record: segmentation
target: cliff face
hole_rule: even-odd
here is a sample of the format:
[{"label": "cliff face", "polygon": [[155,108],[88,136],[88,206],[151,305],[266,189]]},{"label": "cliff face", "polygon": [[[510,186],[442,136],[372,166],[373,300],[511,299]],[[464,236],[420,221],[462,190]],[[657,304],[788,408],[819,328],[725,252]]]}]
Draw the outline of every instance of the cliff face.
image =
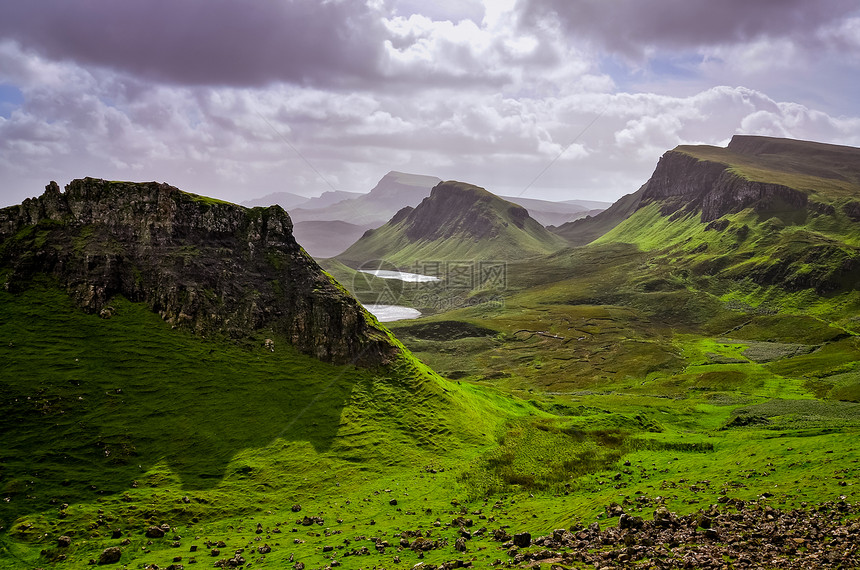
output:
[{"label": "cliff face", "polygon": [[727,214],[737,212],[751,206],[759,210],[767,210],[781,207],[804,208],[808,201],[806,194],[792,188],[778,184],[752,181],[734,172],[728,164],[701,159],[673,149],[662,156],[651,178],[644,188],[643,203],[657,200],[665,202],[664,213],[683,208],[688,211],[701,210],[701,222],[710,222]]},{"label": "cliff face", "polygon": [[0,285],[13,292],[25,287],[34,276],[45,273],[64,285],[81,308],[110,316],[110,301],[116,294],[145,303],[171,324],[201,333],[219,333],[242,338],[257,329],[269,328],[286,336],[299,350],[329,362],[384,363],[397,352],[386,333],[369,321],[363,308],[320,269],[293,238],[291,217],[278,206],[251,209],[186,193],[166,184],[113,182],[88,178],[70,182],[63,194],[53,181],[42,196],[0,211]]}]

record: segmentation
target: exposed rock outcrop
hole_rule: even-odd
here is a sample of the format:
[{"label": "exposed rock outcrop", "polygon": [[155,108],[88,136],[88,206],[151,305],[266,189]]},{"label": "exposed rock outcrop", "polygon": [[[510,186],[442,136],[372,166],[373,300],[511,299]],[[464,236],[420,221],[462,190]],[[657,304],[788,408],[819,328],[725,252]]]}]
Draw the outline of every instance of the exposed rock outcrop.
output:
[{"label": "exposed rock outcrop", "polygon": [[797,140],[757,136],[735,135],[726,148],[703,145],[683,145],[667,152],[661,157],[651,178],[636,192],[623,197],[609,208],[595,216],[567,223],[551,230],[575,246],[585,245],[613,229],[641,208],[656,203],[662,215],[676,217],[698,215],[702,222],[709,223],[726,215],[750,208],[764,219],[778,217],[794,224],[803,224],[809,216],[836,216],[840,210],[851,220],[860,221],[860,203],[853,199],[860,191],[860,148]]},{"label": "exposed rock outcrop", "polygon": [[278,206],[251,209],[186,193],[166,184],[115,182],[87,178],[72,181],[63,193],[53,181],[41,197],[26,200],[20,205],[0,210],[0,285],[11,292],[25,287],[34,276],[45,273],[66,288],[79,306],[90,312],[101,313],[116,294],[146,303],[170,323],[202,333],[216,332],[239,338],[265,326],[285,335],[299,350],[327,361],[374,364],[388,361],[398,350],[362,307],[313,261],[293,239],[291,217]]},{"label": "exposed rock outcrop", "polygon": [[732,170],[729,164],[715,161],[702,160],[678,150],[665,152],[661,158],[651,178],[646,185],[643,194],[643,203],[654,201],[663,201],[663,212],[668,213],[672,210],[700,211],[701,221],[708,222],[752,206],[761,211],[786,208],[793,209],[804,208],[809,200],[803,192],[779,184],[760,182],[747,179]]}]

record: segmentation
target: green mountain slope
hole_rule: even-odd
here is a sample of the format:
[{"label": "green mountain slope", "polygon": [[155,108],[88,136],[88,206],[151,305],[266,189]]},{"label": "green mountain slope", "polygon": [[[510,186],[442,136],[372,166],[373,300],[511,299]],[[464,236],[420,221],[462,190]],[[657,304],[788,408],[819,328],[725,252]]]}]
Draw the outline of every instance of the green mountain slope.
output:
[{"label": "green mountain slope", "polygon": [[[763,157],[744,158],[761,169],[726,161],[735,151],[694,148],[669,152],[647,185],[605,213],[577,225],[590,244],[507,264],[507,286],[501,303],[467,305],[417,320],[390,324],[394,333],[418,356],[442,374],[462,381],[531,395],[551,409],[567,406],[568,419],[554,424],[538,418],[511,426],[499,448],[488,453],[480,463],[496,478],[485,484],[508,490],[512,486],[553,488],[560,502],[586,501],[605,492],[628,517],[659,518],[647,497],[657,493],[668,503],[689,505],[701,515],[713,504],[737,504],[735,497],[742,494],[758,508],[799,512],[824,498],[856,504],[860,494],[853,483],[860,454],[855,443],[860,430],[860,274],[856,262],[860,225],[852,219],[851,168],[842,162],[856,151],[837,147],[835,159],[825,147],[752,141]],[[572,434],[604,421],[600,452],[621,454],[613,469],[580,477],[589,457],[569,458],[572,447],[560,434]],[[609,506],[599,524],[621,534],[631,518],[615,519]],[[780,563],[760,562],[761,567],[800,567],[799,551]],[[706,566],[703,562],[667,558],[657,566]],[[719,541],[732,542],[731,524],[720,528]],[[732,566],[737,555],[711,563]],[[801,156],[812,146],[817,149],[805,164]],[[641,532],[626,542],[643,545]],[[833,166],[825,178],[822,169],[829,161]],[[791,172],[777,166],[791,161]]]},{"label": "green mountain slope", "polygon": [[[249,515],[269,528],[294,519],[290,504],[317,504],[316,509],[299,515],[320,513],[327,498],[371,492],[380,477],[414,476],[416,466],[448,467],[470,458],[487,442],[503,409],[471,388],[443,381],[403,351],[391,365],[374,370],[328,364],[298,352],[276,334],[274,351],[264,346],[262,337],[240,343],[204,338],[172,328],[144,305],[116,297],[110,320],[81,312],[67,295],[46,281],[15,294],[0,291],[0,376],[0,430],[4,435],[0,459],[0,561],[4,568],[31,568],[66,559],[62,567],[83,568],[107,546],[121,546],[123,564],[156,563],[163,568],[192,544],[206,548],[194,535],[225,538],[234,551],[241,546],[232,527]],[[325,516],[328,527],[344,528],[370,518],[365,508],[344,507],[338,517]],[[165,523],[183,537],[180,552],[168,540],[152,542],[143,534],[149,526]],[[273,564],[285,563],[291,553],[309,562],[314,548],[279,548],[271,538]],[[73,538],[69,548],[55,548],[61,535]],[[431,493],[432,507],[438,507],[438,498]],[[346,519],[342,527],[334,518]]]},{"label": "green mountain slope", "polygon": [[385,225],[366,234],[336,258],[348,265],[357,266],[365,262],[380,259],[395,265],[408,267],[418,261],[475,260],[510,260],[544,254],[560,249],[564,243],[529,216],[526,209],[506,201],[476,186],[449,180],[436,186],[429,197],[416,207],[401,210]]},{"label": "green mountain slope", "polygon": [[554,229],[555,233],[564,237],[573,245],[583,245],[605,233],[649,203],[657,202],[663,215],[698,213],[701,222],[710,222],[728,214],[734,214],[749,208],[764,219],[789,216],[786,222],[804,222],[808,217],[821,216],[831,217],[838,225],[844,217],[860,221],[860,149],[850,147],[787,139],[736,135],[726,148],[707,146],[679,146],[662,157],[650,180],[636,193],[621,199],[611,208],[587,220],[577,220]]},{"label": "green mountain slope", "polygon": [[[268,534],[269,552],[261,553],[243,530],[247,516],[270,529],[296,524],[291,506],[299,503],[339,532],[395,511],[386,501],[369,508],[357,499],[371,495],[381,481],[395,488],[406,480],[425,508],[439,509],[449,504],[457,465],[467,463],[488,446],[505,418],[523,414],[523,406],[491,393],[445,381],[422,364],[301,250],[291,237],[289,217],[279,208],[248,209],[181,192],[167,185],[122,183],[86,179],[73,182],[63,194],[52,184],[43,197],[0,211],[0,408],[0,568],[87,567],[107,549],[119,548],[121,565],[167,567],[193,545],[209,557],[208,536],[230,544],[225,560],[241,550],[248,556],[266,554],[273,567],[282,567],[295,557],[317,565],[325,561],[318,544],[290,547]],[[148,528],[169,524],[168,539],[152,541]],[[346,492],[356,500],[333,511],[325,505]],[[426,469],[452,473],[422,481]],[[409,502],[401,487],[396,496]],[[318,346],[309,350],[304,338]]]},{"label": "green mountain slope", "polygon": [[[473,305],[392,326],[400,341],[369,317],[367,335],[399,349],[361,367],[322,361],[294,346],[291,327],[277,326],[277,316],[231,335],[215,325],[244,305],[266,313],[262,299],[278,299],[271,270],[285,283],[293,261],[314,269],[284,230],[287,218],[277,210],[247,210],[169,191],[153,203],[198,212],[206,227],[145,216],[129,235],[142,242],[132,248],[111,224],[88,231],[53,221],[49,200],[2,213],[2,228],[28,214],[34,222],[3,234],[0,304],[0,568],[86,568],[109,548],[120,548],[119,568],[215,566],[265,568],[385,567],[487,568],[501,565],[618,566],[740,566],[743,559],[774,567],[836,567],[857,564],[848,551],[860,500],[857,440],[860,428],[860,302],[850,263],[860,237],[847,194],[811,187],[802,209],[765,180],[741,196],[705,201],[716,186],[689,184],[712,171],[682,152],[663,166],[686,165],[649,194],[611,229],[590,245],[509,261],[500,303]],[[447,211],[454,224],[443,227],[418,219],[411,230],[456,247],[443,234],[501,219],[511,208],[467,187]],[[302,294],[317,301],[312,330],[321,344],[343,331],[329,313],[354,306],[323,273]],[[186,291],[161,308],[114,267],[138,266],[147,291]],[[203,283],[225,285],[270,296],[209,297]],[[203,306],[214,315],[177,319],[177,308]],[[247,231],[266,216],[276,222],[274,234]],[[802,540],[768,541],[775,525]],[[528,547],[507,543],[527,531]],[[225,226],[225,212],[248,223]],[[331,263],[338,275],[351,276],[345,265]],[[722,215],[703,222],[705,207]],[[413,355],[454,380],[434,374]],[[834,184],[851,184],[844,170]],[[168,525],[164,537],[150,527]]]}]

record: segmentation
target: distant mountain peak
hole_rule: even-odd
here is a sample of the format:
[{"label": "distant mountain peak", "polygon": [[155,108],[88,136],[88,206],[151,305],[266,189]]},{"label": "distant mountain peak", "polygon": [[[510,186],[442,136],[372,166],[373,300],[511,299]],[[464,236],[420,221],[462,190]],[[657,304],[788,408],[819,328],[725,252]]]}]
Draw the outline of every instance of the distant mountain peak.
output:
[{"label": "distant mountain peak", "polygon": [[422,175],[392,170],[387,173],[382,179],[396,182],[408,186],[431,187],[443,180],[435,176]]},{"label": "distant mountain peak", "polygon": [[414,208],[402,208],[383,226],[369,232],[338,257],[346,263],[359,264],[372,259],[384,259],[396,264],[408,264],[420,258],[438,260],[466,259],[503,260],[516,259],[553,252],[561,248],[564,243],[551,234],[539,223],[530,217],[526,209],[503,199],[478,186],[456,181],[445,181],[437,184],[426,199]]}]

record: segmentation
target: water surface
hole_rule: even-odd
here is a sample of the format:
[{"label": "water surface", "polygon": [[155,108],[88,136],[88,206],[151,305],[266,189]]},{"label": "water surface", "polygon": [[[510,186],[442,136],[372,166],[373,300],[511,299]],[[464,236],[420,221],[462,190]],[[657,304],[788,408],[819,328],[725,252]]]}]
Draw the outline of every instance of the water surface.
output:
[{"label": "water surface", "polygon": [[369,304],[363,306],[381,322],[391,322],[406,319],[412,319],[422,316],[419,310],[408,307],[393,305]]},{"label": "water surface", "polygon": [[405,272],[388,270],[358,270],[361,272],[373,275],[385,279],[397,279],[406,282],[417,283],[434,282],[441,280],[437,277]]}]

